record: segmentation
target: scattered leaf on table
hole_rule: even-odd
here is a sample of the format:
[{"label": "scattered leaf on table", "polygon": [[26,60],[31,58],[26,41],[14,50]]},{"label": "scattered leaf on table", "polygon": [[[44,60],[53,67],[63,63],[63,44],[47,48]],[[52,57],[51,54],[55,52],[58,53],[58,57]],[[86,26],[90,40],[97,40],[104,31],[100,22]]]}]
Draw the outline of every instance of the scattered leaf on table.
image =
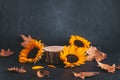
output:
[{"label": "scattered leaf on table", "polygon": [[98,67],[100,67],[100,68],[112,73],[116,72],[115,71],[115,67],[116,68],[114,63],[112,66],[107,64],[104,64],[100,62],[98,62]]},{"label": "scattered leaf on table", "polygon": [[19,73],[23,73],[27,72],[24,68],[24,67],[19,68],[17,67],[10,67],[12,68],[7,68],[8,71],[14,71]]},{"label": "scattered leaf on table", "polygon": [[91,46],[87,51],[86,53],[88,54],[87,59],[87,61],[91,61],[95,59],[97,62],[100,61],[104,60],[107,56],[106,54],[100,51],[95,47]]},{"label": "scattered leaf on table", "polygon": [[0,56],[5,57],[9,56],[13,54],[15,53],[13,52],[9,49],[6,51],[4,49],[1,49]]},{"label": "scattered leaf on table", "polygon": [[38,70],[37,72],[37,76],[41,78],[42,77],[48,76],[49,77],[50,72],[46,70],[40,71],[42,70]]},{"label": "scattered leaf on table", "polygon": [[101,52],[95,56],[95,60],[98,62],[104,60],[107,56],[105,53]]},{"label": "scattered leaf on table", "polygon": [[73,75],[76,77],[78,77],[84,80],[85,78],[86,77],[90,77],[101,73],[97,72],[78,72],[80,73],[73,72]]},{"label": "scattered leaf on table", "polygon": [[45,67],[41,66],[33,66],[32,69],[34,70],[43,69]]},{"label": "scattered leaf on table", "polygon": [[97,48],[92,46],[90,46],[90,48],[85,52],[88,54],[87,57],[87,61],[91,61],[95,59],[95,57],[97,54]]},{"label": "scattered leaf on table", "polygon": [[53,69],[57,68],[53,65],[48,65],[49,68],[55,68]]}]

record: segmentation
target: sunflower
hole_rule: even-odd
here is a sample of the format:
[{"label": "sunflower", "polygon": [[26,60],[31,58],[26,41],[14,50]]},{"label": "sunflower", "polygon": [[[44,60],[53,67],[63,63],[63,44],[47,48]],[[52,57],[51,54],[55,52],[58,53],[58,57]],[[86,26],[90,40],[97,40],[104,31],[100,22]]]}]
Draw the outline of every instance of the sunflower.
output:
[{"label": "sunflower", "polygon": [[[33,39],[29,36],[27,37],[23,35],[20,36],[23,38],[24,42],[21,43],[21,47],[22,46],[25,48],[21,50],[19,57],[19,61],[20,63],[33,62],[35,63],[36,62],[40,59],[43,54],[43,49],[44,45],[45,44],[41,43],[41,40],[37,41],[38,40]],[[38,50],[38,52],[37,52],[35,57],[33,58],[28,58],[28,56],[31,50],[35,48],[39,49]]]},{"label": "sunflower", "polygon": [[67,46],[69,47],[65,46],[64,47],[63,49],[60,53],[60,58],[64,63],[66,68],[67,67],[71,67],[80,66],[80,65],[85,63],[86,60],[86,56],[85,51],[86,53],[87,48],[77,48],[76,50],[75,46]]},{"label": "sunflower", "polygon": [[77,47],[77,48],[80,47],[84,47],[88,48],[91,42],[90,42],[84,38],[80,36],[76,35],[71,35],[69,42],[69,43],[72,47],[73,45]]}]

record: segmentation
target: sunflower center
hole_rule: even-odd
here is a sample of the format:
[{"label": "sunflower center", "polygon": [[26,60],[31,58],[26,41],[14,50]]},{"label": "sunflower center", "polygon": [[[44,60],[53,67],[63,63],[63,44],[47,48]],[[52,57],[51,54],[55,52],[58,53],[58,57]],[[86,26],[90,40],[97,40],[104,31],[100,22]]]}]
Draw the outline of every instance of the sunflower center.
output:
[{"label": "sunflower center", "polygon": [[28,58],[32,58],[35,57],[38,51],[38,48],[33,48],[29,53]]},{"label": "sunflower center", "polygon": [[78,61],[78,57],[72,54],[70,54],[65,57],[67,57],[67,61],[71,63],[77,62]]},{"label": "sunflower center", "polygon": [[74,43],[77,47],[83,47],[84,46],[83,42],[82,42],[79,40],[75,40]]}]

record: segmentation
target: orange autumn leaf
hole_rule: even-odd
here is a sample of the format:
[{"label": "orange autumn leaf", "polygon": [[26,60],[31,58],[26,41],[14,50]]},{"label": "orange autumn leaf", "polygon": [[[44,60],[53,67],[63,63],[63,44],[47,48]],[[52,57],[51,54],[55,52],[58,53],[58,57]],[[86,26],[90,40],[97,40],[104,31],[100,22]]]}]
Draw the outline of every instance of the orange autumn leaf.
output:
[{"label": "orange autumn leaf", "polygon": [[87,61],[91,61],[95,59],[97,62],[100,61],[104,60],[107,56],[106,54],[100,51],[95,47],[91,46],[87,51],[86,53],[88,54],[87,59]]},{"label": "orange autumn leaf", "polygon": [[78,77],[84,80],[85,78],[86,77],[90,77],[101,73],[97,72],[78,72],[80,73],[73,72],[73,75],[76,77]]},{"label": "orange autumn leaf", "polygon": [[17,67],[10,67],[12,68],[7,68],[8,71],[12,71],[20,73],[24,73],[27,72],[24,68],[24,67],[19,68]]},{"label": "orange autumn leaf", "polygon": [[0,56],[5,57],[9,56],[13,54],[15,53],[13,52],[9,49],[6,51],[4,49],[1,49]]},{"label": "orange autumn leaf", "polygon": [[112,73],[116,72],[115,71],[115,67],[116,68],[114,63],[112,66],[107,64],[104,64],[100,62],[98,62],[98,67],[100,67],[100,68]]}]

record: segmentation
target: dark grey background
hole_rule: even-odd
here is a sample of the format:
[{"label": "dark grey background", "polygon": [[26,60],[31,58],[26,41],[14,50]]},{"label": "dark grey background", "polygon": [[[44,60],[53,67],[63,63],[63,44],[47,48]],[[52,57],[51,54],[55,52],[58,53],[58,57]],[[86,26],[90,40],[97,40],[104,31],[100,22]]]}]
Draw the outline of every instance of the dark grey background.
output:
[{"label": "dark grey background", "polygon": [[[90,41],[91,41],[93,45],[97,47],[108,55],[108,57],[104,62],[111,64],[115,63],[115,64],[119,65],[120,63],[120,50],[119,52],[120,46],[120,37],[119,39],[120,33],[120,1],[118,0],[0,0],[0,49],[4,48],[5,49],[11,48],[15,53],[16,54],[7,58],[0,58],[0,80],[27,80],[25,79],[34,80],[40,79],[36,77],[35,72],[36,71],[31,71],[31,66],[35,64],[22,64],[18,63],[18,56],[21,49],[20,44],[22,40],[20,36],[22,34],[27,35],[31,35],[33,38],[42,40],[42,42],[48,45],[63,45],[68,44],[69,39],[72,34],[76,34],[84,37]],[[72,71],[76,70],[76,68],[70,69],[65,69],[61,67],[57,66],[60,67],[54,70],[51,70],[51,77],[49,78],[45,78],[45,80],[79,80],[78,78],[74,78],[70,71]],[[85,79],[87,80],[120,80],[119,75],[120,71],[116,71],[116,73],[112,74],[104,72],[100,75],[93,77]],[[19,66],[17,67],[23,66],[28,69],[28,73],[24,74],[16,74],[14,73],[12,74],[4,69],[11,66]],[[96,68],[96,63],[92,62],[90,62],[83,66],[80,66],[80,70],[93,71],[102,71],[98,68]],[[46,66],[46,63],[42,65]]]}]

